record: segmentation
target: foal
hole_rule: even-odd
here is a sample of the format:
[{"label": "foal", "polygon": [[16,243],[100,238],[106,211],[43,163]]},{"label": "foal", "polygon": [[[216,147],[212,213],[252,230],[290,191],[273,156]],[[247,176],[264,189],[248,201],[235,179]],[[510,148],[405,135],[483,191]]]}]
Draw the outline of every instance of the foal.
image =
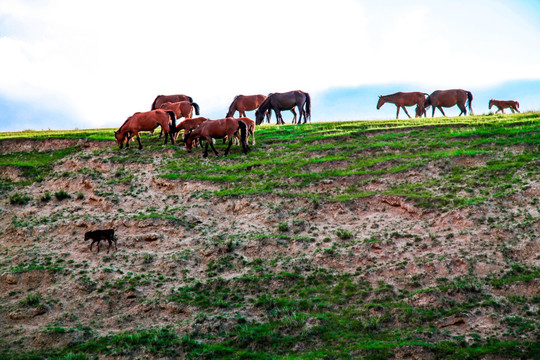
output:
[{"label": "foal", "polygon": [[115,246],[115,250],[117,250],[117,242],[116,238],[114,234],[114,229],[104,229],[106,230],[101,230],[89,231],[85,233],[85,241],[92,239],[90,247],[90,252],[94,243],[97,242],[97,249],[98,247],[97,253],[100,249],[100,241],[104,240],[108,241],[109,245],[107,253],[108,253],[114,241]]}]

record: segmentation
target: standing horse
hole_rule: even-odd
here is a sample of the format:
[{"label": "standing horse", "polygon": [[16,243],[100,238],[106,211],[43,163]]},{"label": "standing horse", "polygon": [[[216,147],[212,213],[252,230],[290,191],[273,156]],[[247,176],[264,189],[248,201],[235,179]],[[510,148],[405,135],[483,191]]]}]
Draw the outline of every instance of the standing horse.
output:
[{"label": "standing horse", "polygon": [[457,105],[461,111],[459,116],[468,114],[467,113],[465,104],[468,102],[468,106],[471,116],[473,113],[472,108],[472,104],[473,96],[471,92],[466,90],[460,89],[452,89],[450,90],[437,90],[427,97],[425,104],[426,109],[429,105],[433,106],[432,113],[432,117],[434,117],[435,109],[438,108],[443,115],[446,116],[442,108],[443,107],[451,107]]},{"label": "standing horse", "polygon": [[234,117],[235,112],[238,111],[240,117],[246,117],[245,111],[251,111],[257,109],[261,103],[265,101],[267,97],[261,94],[255,95],[237,95],[232,102],[226,115],[226,117]]},{"label": "standing horse", "polygon": [[403,109],[408,117],[411,118],[405,106],[417,106],[416,117],[423,112],[423,108],[426,97],[428,94],[421,92],[398,92],[393,94],[387,95],[380,95],[377,105],[377,110],[381,108],[386,102],[395,104],[397,108],[396,119],[400,118],[399,117],[400,108],[404,108]]},{"label": "standing horse", "polygon": [[[129,143],[132,137],[136,135],[139,145],[139,151],[142,147],[139,132],[142,131],[153,131],[157,126],[161,126],[165,133],[165,140],[164,144],[167,144],[167,135],[170,135],[171,141],[174,145],[174,139],[173,134],[176,127],[176,117],[174,112],[169,110],[154,110],[146,112],[138,112],[127,119],[115,133],[115,137],[120,149],[122,149],[125,141],[126,143],[126,148],[129,148]],[[169,121],[172,121],[172,128],[169,127]]]},{"label": "standing horse", "polygon": [[208,155],[208,149],[209,143],[217,157],[219,155],[213,144],[212,139],[222,139],[226,137],[228,138],[229,142],[227,149],[223,156],[227,156],[231,147],[235,133],[240,132],[240,139],[244,154],[246,154],[249,150],[247,143],[247,126],[243,121],[229,117],[224,119],[214,120],[209,120],[204,122],[189,134],[185,138],[187,151],[191,152],[194,140],[200,138],[205,140],[205,150],[203,156],[205,159]]},{"label": "standing horse", "polygon": [[489,109],[491,110],[492,106],[495,105],[498,109],[495,113],[499,112],[500,110],[504,115],[504,109],[506,108],[510,108],[512,112],[513,113],[517,112],[520,113],[519,109],[518,111],[519,106],[519,102],[512,100],[497,100],[491,99],[489,102]]},{"label": "standing horse", "polygon": [[152,102],[151,110],[154,110],[159,109],[162,104],[168,102],[173,102],[188,101],[193,102],[193,99],[189,96],[181,94],[176,94],[178,95],[158,95],[155,99],[153,103]]},{"label": "standing horse", "polygon": [[270,94],[267,98],[259,107],[256,112],[256,124],[258,125],[262,123],[266,111],[275,110],[277,120],[277,124],[284,124],[284,122],[281,113],[282,110],[290,110],[296,106],[300,114],[298,124],[300,124],[302,120],[302,116],[304,116],[304,125],[307,121],[307,119],[311,117],[311,102],[309,93],[297,90],[284,93],[276,93]]}]

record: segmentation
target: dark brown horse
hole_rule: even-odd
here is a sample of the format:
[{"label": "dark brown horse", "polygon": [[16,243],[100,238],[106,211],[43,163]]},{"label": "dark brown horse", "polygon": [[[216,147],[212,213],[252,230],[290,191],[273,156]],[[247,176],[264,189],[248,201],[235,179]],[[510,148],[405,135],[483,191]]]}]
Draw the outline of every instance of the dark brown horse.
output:
[{"label": "dark brown horse", "polygon": [[302,122],[302,116],[304,116],[304,125],[307,121],[307,119],[311,117],[311,102],[309,93],[297,90],[284,93],[276,93],[270,94],[267,98],[259,107],[256,112],[256,124],[259,125],[263,121],[265,112],[273,110],[276,114],[277,124],[284,124],[284,122],[281,113],[282,110],[289,110],[297,106],[299,113],[298,125]]},{"label": "dark brown horse", "polygon": [[426,97],[428,94],[421,92],[398,92],[393,94],[387,95],[380,95],[377,105],[377,109],[380,109],[386,102],[395,104],[397,108],[396,119],[400,118],[399,117],[400,108],[404,108],[403,109],[408,117],[411,118],[405,106],[417,106],[416,113],[417,118],[418,114],[423,112],[423,109]]},{"label": "dark brown horse", "polygon": [[178,95],[158,95],[155,99],[153,103],[152,102],[151,110],[154,110],[159,109],[162,104],[168,102],[173,102],[188,101],[193,102],[193,99],[189,96],[181,94],[176,94]]},{"label": "dark brown horse", "polygon": [[[168,135],[170,135],[172,144],[174,144],[174,138],[173,134],[176,127],[176,117],[174,112],[169,110],[163,110],[159,109],[146,112],[138,112],[127,119],[115,133],[115,137],[121,150],[123,146],[126,141],[126,148],[129,148],[129,142],[133,136],[137,137],[139,145],[139,149],[142,149],[142,146],[139,133],[141,131],[152,131],[159,126],[161,126],[165,133],[165,144],[167,144]],[[169,126],[169,121],[173,122],[170,128]]]},{"label": "dark brown horse", "polygon": [[203,157],[207,157],[209,143],[217,157],[219,155],[213,144],[212,139],[222,139],[228,137],[229,143],[224,155],[227,156],[231,147],[234,138],[236,133],[240,132],[240,139],[244,154],[247,154],[249,149],[247,143],[247,126],[243,121],[229,117],[224,119],[214,120],[209,120],[204,122],[189,134],[185,137],[186,149],[189,153],[192,148],[194,140],[199,138],[205,140],[205,149]]},{"label": "dark brown horse", "polygon": [[504,109],[506,108],[510,108],[512,112],[513,113],[517,112],[520,113],[519,109],[518,111],[519,106],[519,102],[512,100],[497,100],[491,99],[489,102],[489,107],[490,111],[493,105],[497,107],[498,109],[495,113],[499,112],[500,110],[504,115]]},{"label": "dark brown horse", "polygon": [[452,107],[457,105],[461,111],[459,116],[467,114],[466,105],[468,102],[468,106],[471,116],[473,113],[472,108],[472,104],[473,96],[471,92],[466,90],[460,89],[452,89],[450,90],[437,90],[432,93],[428,97],[425,102],[425,109],[429,106],[433,106],[432,113],[432,117],[434,117],[435,109],[438,108],[443,115],[446,116],[442,108],[443,107]]}]

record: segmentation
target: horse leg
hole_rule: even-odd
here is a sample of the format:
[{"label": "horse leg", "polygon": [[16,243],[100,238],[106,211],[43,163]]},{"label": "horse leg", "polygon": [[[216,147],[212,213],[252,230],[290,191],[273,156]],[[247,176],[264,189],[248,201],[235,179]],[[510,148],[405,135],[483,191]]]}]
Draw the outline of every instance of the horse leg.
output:
[{"label": "horse leg", "polygon": [[228,146],[224,154],[224,156],[227,156],[232,145],[233,140],[234,136],[234,134],[231,134],[229,137],[229,141]]},{"label": "horse leg", "polygon": [[443,110],[442,107],[443,106],[439,106],[437,107],[443,115],[444,116],[446,117],[446,115]]},{"label": "horse leg", "polygon": [[461,111],[459,115],[460,117],[463,113],[466,117],[467,114],[466,109],[464,105],[458,104],[458,108],[459,107]]},{"label": "horse leg", "polygon": [[402,107],[406,114],[409,118],[410,120],[411,117],[408,112],[405,106],[402,106]]},{"label": "horse leg", "polygon": [[207,158],[208,156],[208,141],[206,141],[205,148],[203,155],[203,158]]},{"label": "horse leg", "polygon": [[[292,112],[294,116],[292,122],[292,124],[295,124],[297,119],[297,114],[293,106],[290,111]],[[300,118],[301,120],[301,115]]]},{"label": "horse leg", "polygon": [[142,148],[142,145],[139,133],[135,134],[137,135],[133,135],[136,136],[139,146],[139,150],[143,149]]},{"label": "horse leg", "polygon": [[274,110],[276,114],[276,123],[277,125],[284,124],[281,114],[280,110],[274,109]]},{"label": "horse leg", "polygon": [[[219,156],[219,154],[215,148],[213,144],[212,138],[207,138],[205,139],[207,144],[206,146],[206,150],[208,147],[208,143],[210,143],[210,145],[216,156]],[[229,140],[232,142],[232,139]],[[229,146],[230,148],[230,145]]]}]

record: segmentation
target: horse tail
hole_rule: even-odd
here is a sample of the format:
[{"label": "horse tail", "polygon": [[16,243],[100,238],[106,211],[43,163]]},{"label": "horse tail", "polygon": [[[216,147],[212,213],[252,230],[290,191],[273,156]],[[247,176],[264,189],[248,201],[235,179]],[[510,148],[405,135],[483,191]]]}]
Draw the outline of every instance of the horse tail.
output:
[{"label": "horse tail", "polygon": [[158,95],[153,102],[151,108],[151,110],[155,110],[156,108],[156,103],[160,97],[162,95]]},{"label": "horse tail", "polygon": [[244,153],[245,154],[247,154],[248,149],[247,142],[248,133],[247,132],[247,124],[240,120],[239,119],[238,123],[240,130],[240,138]]},{"label": "horse tail", "polygon": [[[306,110],[305,117],[309,118],[310,123],[311,121],[311,102],[309,93],[305,92],[307,93],[304,93],[306,97],[306,103],[305,101]],[[306,122],[306,119],[305,120]]]},{"label": "horse tail", "polygon": [[519,108],[520,106],[518,101],[516,101],[516,107]]},{"label": "horse tail", "polygon": [[472,104],[473,96],[471,92],[469,91],[465,91],[467,92],[468,100],[468,106],[470,114],[473,115]]},{"label": "horse tail", "polygon": [[194,102],[191,102],[191,105],[194,107],[196,115],[200,115],[200,108],[198,104]]},{"label": "horse tail", "polygon": [[171,127],[169,131],[172,135],[173,134],[176,132],[176,115],[174,112],[174,111],[169,110],[165,111],[167,112],[170,118],[171,122]]}]

